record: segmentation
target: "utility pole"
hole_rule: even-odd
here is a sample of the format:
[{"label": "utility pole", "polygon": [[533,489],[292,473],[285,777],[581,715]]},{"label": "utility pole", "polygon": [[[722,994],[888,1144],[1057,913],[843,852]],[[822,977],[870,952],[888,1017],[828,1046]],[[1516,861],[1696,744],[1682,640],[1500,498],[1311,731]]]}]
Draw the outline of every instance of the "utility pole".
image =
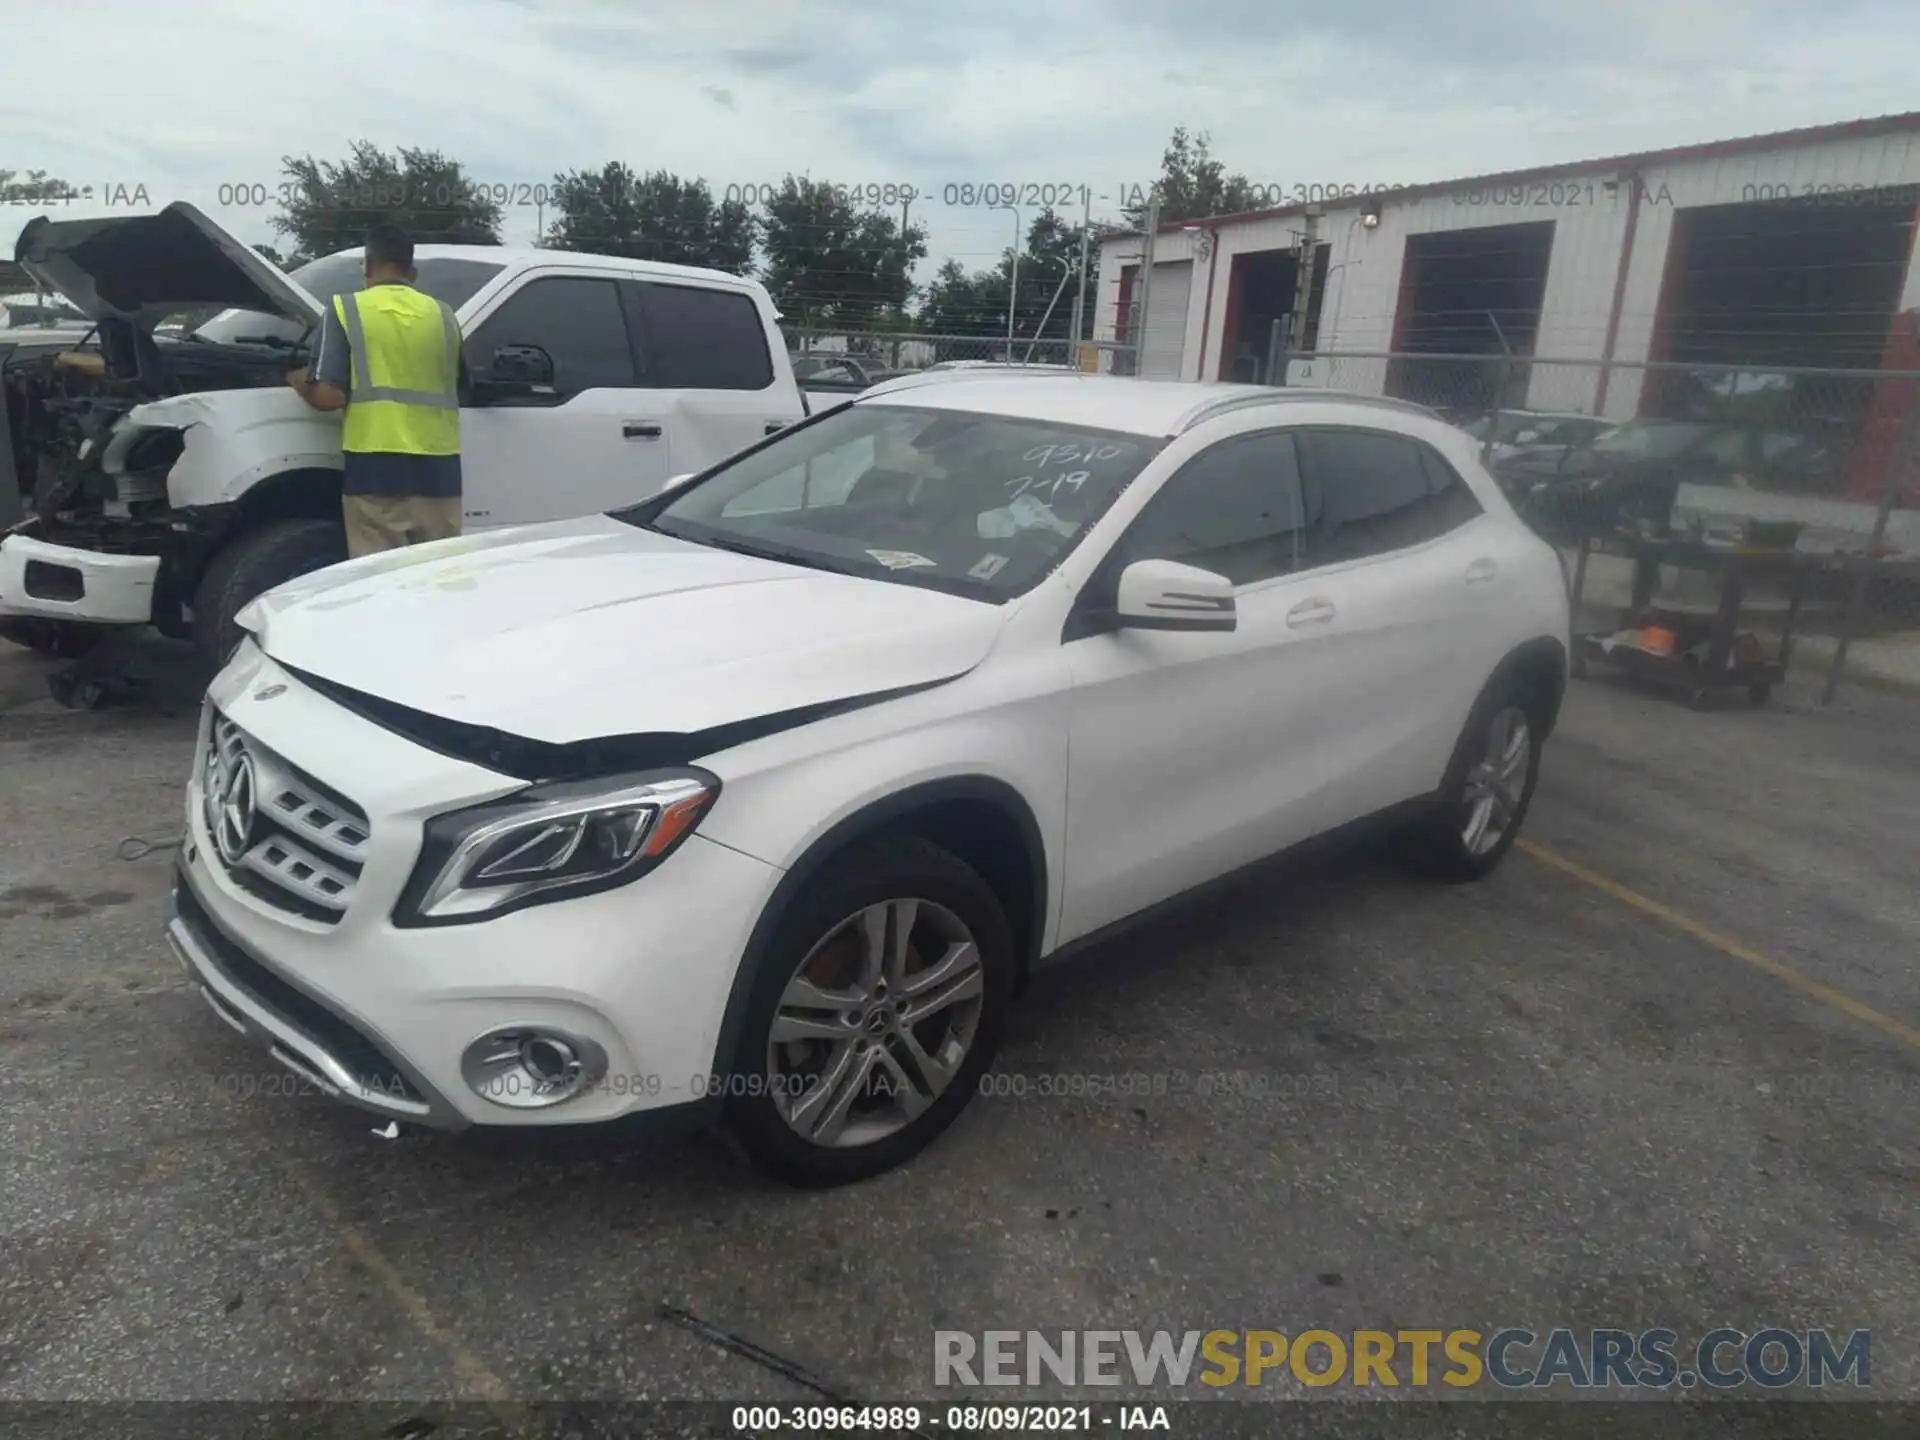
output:
[{"label": "utility pole", "polygon": [[1133,374],[1138,377],[1144,373],[1144,352],[1149,312],[1148,308],[1154,264],[1155,244],[1159,222],[1161,199],[1160,185],[1156,184],[1150,193],[1142,252],[1138,307],[1139,324],[1133,327]]},{"label": "utility pole", "polygon": [[1090,186],[1083,185],[1083,212],[1082,235],[1080,247],[1078,283],[1072,309],[1070,361],[1076,368],[1080,365],[1080,350],[1084,332],[1085,302],[1090,236]]},{"label": "utility pole", "polygon": [[1023,239],[1019,209],[1010,203],[989,207],[1010,210],[1014,216],[1014,240],[1011,256],[1010,288],[1007,325],[1007,341],[1006,362],[1012,363],[1015,334],[1019,257]]}]

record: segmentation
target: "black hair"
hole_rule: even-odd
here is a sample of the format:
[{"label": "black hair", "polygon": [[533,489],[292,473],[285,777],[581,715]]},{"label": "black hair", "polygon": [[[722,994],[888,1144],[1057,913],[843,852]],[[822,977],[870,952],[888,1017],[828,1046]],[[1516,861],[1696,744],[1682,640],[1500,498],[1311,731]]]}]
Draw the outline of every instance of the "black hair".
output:
[{"label": "black hair", "polygon": [[389,223],[380,223],[370,228],[365,241],[365,257],[367,265],[396,267],[402,270],[411,270],[413,263],[414,242],[399,226]]}]

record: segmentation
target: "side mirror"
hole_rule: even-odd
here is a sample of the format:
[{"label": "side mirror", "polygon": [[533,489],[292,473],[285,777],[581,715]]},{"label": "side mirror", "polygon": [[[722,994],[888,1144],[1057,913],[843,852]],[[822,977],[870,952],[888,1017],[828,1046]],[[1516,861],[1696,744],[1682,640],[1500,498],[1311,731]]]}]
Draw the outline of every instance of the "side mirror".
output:
[{"label": "side mirror", "polygon": [[523,344],[507,344],[496,349],[489,365],[489,377],[495,380],[550,388],[554,385],[555,369],[551,356],[540,346]]},{"label": "side mirror", "polygon": [[482,404],[529,396],[543,389],[551,391],[554,386],[555,367],[550,355],[540,346],[509,343],[496,349],[484,371],[473,377],[471,388],[475,399]]},{"label": "side mirror", "polygon": [[1238,623],[1232,582],[1219,574],[1171,561],[1150,559],[1130,563],[1119,576],[1115,613],[1119,628],[1194,631],[1234,631]]}]

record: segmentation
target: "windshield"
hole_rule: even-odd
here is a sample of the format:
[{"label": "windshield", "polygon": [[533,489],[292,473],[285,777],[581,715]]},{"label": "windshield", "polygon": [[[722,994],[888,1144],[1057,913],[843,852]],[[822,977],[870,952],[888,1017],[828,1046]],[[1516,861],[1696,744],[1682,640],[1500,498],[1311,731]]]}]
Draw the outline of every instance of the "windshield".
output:
[{"label": "windshield", "polygon": [[846,406],[715,471],[682,493],[619,513],[615,517],[676,537],[825,569],[936,588],[998,602],[1024,592],[1051,571],[1166,442],[1155,438],[990,414],[879,404]]},{"label": "windshield", "polygon": [[1709,427],[1689,424],[1625,425],[1599,437],[1589,446],[1594,453],[1625,458],[1668,459],[1680,455],[1705,434]]},{"label": "windshield", "polygon": [[[418,262],[416,286],[425,293],[457,309],[504,268],[504,263],[460,258],[424,258]],[[202,339],[218,343],[258,342],[295,344],[303,337],[308,326],[289,317],[231,308],[213,317],[193,332]],[[360,253],[348,252],[321,258],[290,272],[290,278],[324,304],[335,295],[360,290],[363,280],[363,262]]]}]

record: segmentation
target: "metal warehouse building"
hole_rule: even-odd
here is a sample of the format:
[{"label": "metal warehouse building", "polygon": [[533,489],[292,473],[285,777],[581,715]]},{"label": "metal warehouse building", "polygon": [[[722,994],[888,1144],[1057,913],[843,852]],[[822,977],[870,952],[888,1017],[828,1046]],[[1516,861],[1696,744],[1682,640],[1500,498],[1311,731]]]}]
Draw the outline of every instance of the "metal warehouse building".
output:
[{"label": "metal warehouse building", "polygon": [[[1850,370],[1920,366],[1903,313],[1920,307],[1920,272],[1913,259],[1920,194],[1920,112],[1774,134],[1410,187],[1180,224],[1112,235],[1101,244],[1098,339],[1139,345],[1137,358],[1116,361],[1149,376],[1335,386],[1413,395],[1413,372],[1473,364],[1458,357],[1513,355],[1538,359],[1514,368],[1502,405],[1625,417],[1642,413],[1647,361]],[[1376,354],[1380,364],[1344,366],[1331,355]]]}]

